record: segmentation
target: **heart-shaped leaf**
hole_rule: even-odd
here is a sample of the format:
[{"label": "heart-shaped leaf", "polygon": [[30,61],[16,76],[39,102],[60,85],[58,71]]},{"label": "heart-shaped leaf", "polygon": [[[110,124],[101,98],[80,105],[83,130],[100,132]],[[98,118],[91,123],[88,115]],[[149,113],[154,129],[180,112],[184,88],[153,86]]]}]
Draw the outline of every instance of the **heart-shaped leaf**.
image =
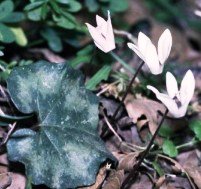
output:
[{"label": "heart-shaped leaf", "polygon": [[113,158],[106,149],[103,142],[99,137],[97,132],[98,114],[98,100],[96,96],[85,88],[79,71],[75,71],[66,64],[56,64],[40,61],[40,62],[26,66],[15,68],[12,72],[7,82],[8,86],[8,90],[11,97],[17,108],[24,113],[36,113],[39,121],[38,131],[27,129],[20,129],[14,133],[7,144],[8,156],[11,161],[18,161],[24,163],[26,168],[26,173],[34,184],[45,184],[50,187],[59,189],[70,188],[75,188],[78,186],[89,185],[95,182],[96,174],[99,168],[100,164],[108,158]]}]

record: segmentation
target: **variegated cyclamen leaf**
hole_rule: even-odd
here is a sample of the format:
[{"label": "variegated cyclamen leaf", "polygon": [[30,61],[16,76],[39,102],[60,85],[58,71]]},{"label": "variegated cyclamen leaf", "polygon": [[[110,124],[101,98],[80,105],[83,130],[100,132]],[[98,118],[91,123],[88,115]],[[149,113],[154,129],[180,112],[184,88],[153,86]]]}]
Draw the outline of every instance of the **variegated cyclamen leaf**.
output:
[{"label": "variegated cyclamen leaf", "polygon": [[8,156],[11,161],[17,161],[22,162],[25,166],[27,175],[35,185],[44,184],[52,188],[60,189],[69,188],[75,188],[78,186],[89,185],[95,182],[96,175],[100,165],[103,162],[108,158],[114,158],[106,149],[103,142],[99,137],[97,132],[98,114],[98,98],[84,87],[83,79],[79,71],[75,71],[66,64],[56,64],[40,61],[40,62],[26,66],[15,68],[12,72],[7,82],[10,96],[17,108],[24,113],[36,113],[39,121],[39,130],[35,131],[28,129],[20,129],[15,132],[7,143]]}]

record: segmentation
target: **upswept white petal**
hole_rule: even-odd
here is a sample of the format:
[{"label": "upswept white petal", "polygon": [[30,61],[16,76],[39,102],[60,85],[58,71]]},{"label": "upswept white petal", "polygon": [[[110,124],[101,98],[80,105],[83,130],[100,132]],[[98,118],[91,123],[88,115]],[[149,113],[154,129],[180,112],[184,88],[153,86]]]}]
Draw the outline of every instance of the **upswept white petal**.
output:
[{"label": "upswept white petal", "polygon": [[108,20],[106,21],[101,17],[97,15],[96,16],[97,27],[94,27],[87,23],[86,24],[90,34],[92,37],[96,46],[101,50],[106,53],[116,48],[115,43],[114,35],[112,25],[110,16],[110,12],[108,10]]},{"label": "upswept white petal", "polygon": [[147,44],[151,42],[150,38],[145,35],[144,33],[140,32],[139,31],[138,38],[138,47],[141,52],[141,55],[142,53],[144,57],[146,53]]},{"label": "upswept white petal", "polygon": [[[157,98],[165,105],[173,116],[177,118],[182,117],[186,114],[187,108],[190,101],[193,95],[195,87],[195,79],[193,75],[192,71],[188,70],[183,79],[181,85],[180,91],[178,91],[177,81],[176,80],[174,76],[169,72],[166,75],[166,83],[167,87],[168,95],[160,93],[157,89],[151,86],[147,86],[147,88],[151,90],[155,93]],[[177,99],[173,99],[176,95]]]},{"label": "upswept white petal", "polygon": [[128,47],[132,50],[144,61],[145,61],[145,57],[143,56],[141,52],[135,44],[131,43],[127,43]]},{"label": "upswept white petal", "polygon": [[95,45],[101,50],[104,52],[106,52],[106,50],[101,46],[97,43],[95,42],[97,41],[94,41]]},{"label": "upswept white petal", "polygon": [[96,20],[97,26],[101,26],[106,27],[107,26],[107,22],[101,17],[98,15],[96,15]]},{"label": "upswept white petal", "polygon": [[165,94],[160,93],[156,88],[151,86],[147,86],[148,90],[149,89],[153,92],[154,92],[157,98],[158,99],[166,106],[171,114],[175,117],[179,116],[177,115],[178,109],[177,105],[174,100],[167,95]]},{"label": "upswept white petal", "polygon": [[86,24],[87,26],[90,34],[95,42],[100,46],[102,46],[103,41],[105,40],[103,36],[98,32],[97,32],[96,28],[91,25],[87,23]]},{"label": "upswept white petal", "polygon": [[145,62],[149,68],[152,73],[152,74],[156,75],[162,73],[163,68],[159,63],[159,62],[156,49],[154,45],[153,46],[152,42],[148,42],[146,47]]},{"label": "upswept white petal", "polygon": [[171,98],[173,98],[177,95],[175,94],[178,94],[178,85],[176,80],[174,76],[169,72],[167,72],[166,75],[166,86],[168,94]]},{"label": "upswept white petal", "polygon": [[185,75],[181,83],[180,93],[181,97],[182,104],[185,103],[187,103],[188,104],[193,96],[195,88],[195,79],[193,74],[191,70],[188,70]]},{"label": "upswept white petal", "polygon": [[107,45],[110,47],[108,48],[109,50],[110,51],[116,48],[115,43],[114,34],[111,20],[110,13],[108,10],[108,15],[107,26],[106,30],[107,29],[106,33],[106,37]]},{"label": "upswept white petal", "polygon": [[96,15],[96,20],[97,24],[96,31],[100,31],[98,32],[102,33],[102,35],[106,37],[107,31],[107,23],[103,18],[98,15]]},{"label": "upswept white petal", "polygon": [[164,63],[167,59],[170,53],[172,45],[172,36],[169,29],[166,29],[162,34],[159,39],[158,44],[158,57],[161,64],[165,64]]},{"label": "upswept white petal", "polygon": [[155,92],[155,96],[156,95],[160,93],[155,87],[148,85],[147,84],[147,89],[151,90],[154,94]]}]

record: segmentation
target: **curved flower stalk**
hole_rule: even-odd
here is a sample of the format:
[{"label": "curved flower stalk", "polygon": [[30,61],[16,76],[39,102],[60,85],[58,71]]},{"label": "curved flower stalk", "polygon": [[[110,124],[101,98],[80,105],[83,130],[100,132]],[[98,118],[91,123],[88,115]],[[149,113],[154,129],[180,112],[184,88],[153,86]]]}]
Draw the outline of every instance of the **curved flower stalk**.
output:
[{"label": "curved flower stalk", "polygon": [[87,23],[86,24],[90,33],[90,34],[92,37],[96,46],[101,50],[106,53],[107,53],[112,50],[115,49],[115,41],[114,36],[113,29],[110,16],[110,12],[108,10],[108,20],[106,21],[101,17],[97,15],[96,16],[97,27],[93,27],[93,26]]},{"label": "curved flower stalk", "polygon": [[152,42],[151,42],[150,38],[145,35],[144,33],[140,32],[138,36],[138,41],[136,45],[132,43],[129,43],[127,44],[130,49],[131,49],[145,62],[149,68],[152,74],[157,75],[162,73],[165,61],[166,61],[170,53],[172,45],[172,36],[169,29],[166,29],[162,34],[159,39],[158,44],[158,53],[156,49],[156,48]]},{"label": "curved flower stalk", "polygon": [[195,79],[193,74],[191,70],[188,70],[185,75],[181,83],[180,91],[178,88],[178,85],[176,80],[174,76],[169,72],[166,73],[166,82],[167,94],[160,93],[156,88],[151,86],[147,86],[147,88],[153,91],[158,99],[167,107],[169,111],[175,118],[179,118],[184,116],[186,113],[188,105],[194,93],[195,85]]}]

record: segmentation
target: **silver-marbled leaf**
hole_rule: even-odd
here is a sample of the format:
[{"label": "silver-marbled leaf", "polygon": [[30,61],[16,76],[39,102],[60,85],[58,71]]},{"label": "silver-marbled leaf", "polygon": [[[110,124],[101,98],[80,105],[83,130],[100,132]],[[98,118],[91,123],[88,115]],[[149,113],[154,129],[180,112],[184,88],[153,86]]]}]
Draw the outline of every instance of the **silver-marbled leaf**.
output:
[{"label": "silver-marbled leaf", "polygon": [[80,72],[72,69],[66,64],[55,64],[43,61],[39,62],[26,66],[15,68],[12,72],[7,82],[8,90],[12,100],[18,109],[24,113],[36,113],[39,121],[39,130],[35,131],[30,129],[20,129],[15,132],[7,143],[8,156],[11,161],[17,161],[25,163],[26,173],[31,179],[34,184],[45,184],[50,187],[58,189],[75,188],[78,186],[89,185],[95,181],[96,174],[99,168],[100,164],[108,158],[113,158],[111,154],[106,149],[103,142],[99,137],[97,132],[98,114],[98,98],[84,87],[83,79]]}]

